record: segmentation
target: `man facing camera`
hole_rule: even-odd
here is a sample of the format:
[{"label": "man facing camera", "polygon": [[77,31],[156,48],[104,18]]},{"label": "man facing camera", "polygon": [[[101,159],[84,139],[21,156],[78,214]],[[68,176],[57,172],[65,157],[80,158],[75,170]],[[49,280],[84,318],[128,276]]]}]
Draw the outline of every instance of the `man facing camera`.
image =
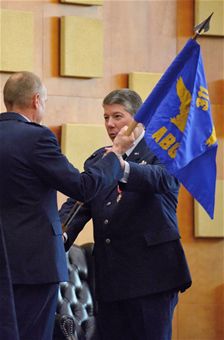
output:
[{"label": "man facing camera", "polygon": [[[129,169],[126,181],[120,181],[117,185],[113,184],[99,193],[93,200],[82,207],[68,228],[64,236],[66,240],[65,245],[66,251],[70,247],[88,220],[93,219],[94,236],[94,253],[96,276],[96,290],[98,305],[98,313],[97,317],[100,333],[103,340],[171,340],[173,312],[178,301],[178,293],[187,289],[191,284],[191,279],[187,263],[181,243],[177,223],[176,211],[179,186],[177,179],[170,175],[147,146],[144,137],[144,127],[139,123],[134,132],[136,139],[133,146],[126,152],[126,160],[129,165]],[[114,142],[122,127],[131,123],[134,115],[142,103],[141,99],[137,93],[128,89],[114,90],[104,98],[103,104],[105,127],[110,138]],[[100,148],[85,163],[86,170],[99,160],[105,152],[105,148]],[[63,222],[74,203],[74,199],[68,199],[59,212]]]},{"label": "man facing camera", "polygon": [[85,172],[81,173],[71,165],[61,151],[54,135],[47,127],[39,125],[44,115],[47,90],[35,74],[28,72],[20,72],[12,75],[7,81],[4,87],[4,101],[7,111],[0,115],[0,212],[6,244],[7,253],[9,260],[20,340],[50,340],[52,336],[58,290],[58,282],[68,280],[64,247],[62,239],[62,231],[57,209],[56,190],[83,202],[89,202],[104,189],[109,188],[122,178],[125,168],[125,163],[121,156],[133,143],[134,138],[125,136],[122,132],[115,139],[112,146],[105,156],[88,168]]}]

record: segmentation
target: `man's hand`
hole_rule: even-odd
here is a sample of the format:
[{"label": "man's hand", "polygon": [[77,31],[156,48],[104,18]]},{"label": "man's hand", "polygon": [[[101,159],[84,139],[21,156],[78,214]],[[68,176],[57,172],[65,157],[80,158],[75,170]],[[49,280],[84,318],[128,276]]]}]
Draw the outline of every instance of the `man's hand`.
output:
[{"label": "man's hand", "polygon": [[119,155],[123,155],[128,149],[132,147],[135,139],[133,133],[130,134],[130,136],[128,136],[125,134],[127,130],[127,126],[124,126],[119,132],[115,138],[113,142],[113,147],[112,145],[111,151],[112,151]]},{"label": "man's hand", "polygon": [[127,130],[128,126],[124,126],[117,135],[114,140],[113,143],[112,147],[108,148],[106,148],[106,154],[109,152],[114,152],[120,160],[121,166],[124,170],[125,166],[125,163],[122,157],[122,156],[128,149],[132,147],[135,139],[134,137],[134,133],[131,133],[129,137],[125,134]]},{"label": "man's hand", "polygon": [[68,236],[66,232],[63,232],[62,237],[63,243],[66,243],[68,239]]}]

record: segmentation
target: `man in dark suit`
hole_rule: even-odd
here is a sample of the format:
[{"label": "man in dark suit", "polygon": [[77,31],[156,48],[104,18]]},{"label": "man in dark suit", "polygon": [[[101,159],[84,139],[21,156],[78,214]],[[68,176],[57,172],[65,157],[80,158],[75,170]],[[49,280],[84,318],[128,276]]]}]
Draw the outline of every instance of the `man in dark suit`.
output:
[{"label": "man in dark suit", "polygon": [[0,114],[0,213],[11,273],[20,340],[50,340],[52,336],[58,289],[58,282],[67,280],[67,268],[62,237],[62,231],[57,209],[56,190],[84,202],[88,202],[104,188],[109,187],[122,177],[125,166],[121,156],[132,143],[134,139],[120,134],[105,157],[89,167],[86,172],[81,173],[69,163],[67,159],[62,155],[54,134],[47,128],[39,124],[44,114],[47,95],[46,89],[38,77],[31,72],[20,72],[12,75],[7,81],[4,87],[4,102],[8,112]]},{"label": "man in dark suit", "polygon": [[[68,228],[64,236],[66,249],[68,249],[88,220],[93,219],[95,247],[94,252],[96,275],[96,289],[98,304],[98,315],[99,329],[103,340],[170,340],[172,332],[172,321],[174,309],[178,300],[178,291],[182,292],[191,285],[191,279],[188,267],[180,240],[180,235],[178,230],[176,212],[179,183],[174,177],[170,176],[155,156],[146,145],[143,126],[138,125],[135,130],[135,145],[128,150],[126,159],[129,163],[129,167],[127,183],[121,182],[104,190],[89,203],[83,206]],[[128,89],[123,89],[114,91],[107,95],[103,102],[105,126],[112,142],[123,126],[128,125],[133,121],[133,116],[141,104],[141,99],[137,93]],[[94,153],[85,163],[85,170],[103,156],[104,147]],[[62,207],[60,215],[63,222],[75,201],[70,199]]]}]

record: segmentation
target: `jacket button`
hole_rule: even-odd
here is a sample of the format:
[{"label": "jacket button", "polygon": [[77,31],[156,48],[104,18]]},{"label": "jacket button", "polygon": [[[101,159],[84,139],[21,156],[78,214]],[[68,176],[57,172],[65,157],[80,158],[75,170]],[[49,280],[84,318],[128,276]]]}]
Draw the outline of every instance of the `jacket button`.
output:
[{"label": "jacket button", "polygon": [[109,222],[108,218],[107,220],[106,218],[104,221],[104,224],[108,224]]},{"label": "jacket button", "polygon": [[110,200],[109,202],[106,203],[106,206],[110,206],[111,204]]},{"label": "jacket button", "polygon": [[111,242],[112,241],[108,238],[105,240],[106,244],[110,244]]}]

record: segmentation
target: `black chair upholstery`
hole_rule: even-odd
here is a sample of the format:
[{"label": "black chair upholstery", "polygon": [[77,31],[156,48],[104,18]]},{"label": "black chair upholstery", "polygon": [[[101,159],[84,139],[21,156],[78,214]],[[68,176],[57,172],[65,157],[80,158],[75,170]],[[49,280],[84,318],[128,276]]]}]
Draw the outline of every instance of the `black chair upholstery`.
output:
[{"label": "black chair upholstery", "polygon": [[95,313],[96,305],[94,297],[94,265],[92,253],[93,247],[92,242],[81,246],[73,245],[67,253],[67,258],[69,277],[69,281],[67,282],[60,283],[59,293],[56,314],[55,327],[53,340],[100,340],[97,331]]}]

